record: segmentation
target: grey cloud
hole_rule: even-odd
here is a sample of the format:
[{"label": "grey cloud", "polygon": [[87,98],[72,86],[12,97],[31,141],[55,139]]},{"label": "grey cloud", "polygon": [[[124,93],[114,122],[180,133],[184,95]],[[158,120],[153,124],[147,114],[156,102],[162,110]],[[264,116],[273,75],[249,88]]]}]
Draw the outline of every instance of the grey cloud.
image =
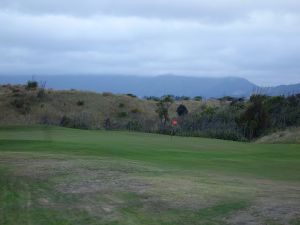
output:
[{"label": "grey cloud", "polygon": [[297,0],[242,0],[215,0],[211,1],[203,0],[171,0],[113,0],[87,0],[83,1],[65,0],[45,0],[41,1],[31,0],[1,0],[0,7],[7,10],[16,10],[22,12],[37,14],[65,14],[77,16],[87,16],[100,14],[118,16],[131,16],[144,17],[186,19],[199,19],[217,21],[221,22],[225,20],[231,20],[238,19],[251,13],[251,12],[262,11],[269,11],[281,13],[298,13],[300,10],[300,2]]},{"label": "grey cloud", "polygon": [[165,73],[173,73],[183,75],[222,76],[243,76],[259,84],[274,84],[300,82],[300,52],[300,14],[299,1],[253,1],[248,0],[242,1],[233,0],[225,1],[217,0],[207,1],[195,0],[179,1],[135,1],[131,0],[103,1],[85,1],[83,5],[71,0],[58,1],[0,0],[0,74],[18,74],[22,73],[33,74],[79,74],[90,73],[95,74],[110,73],[148,75],[155,75]]}]

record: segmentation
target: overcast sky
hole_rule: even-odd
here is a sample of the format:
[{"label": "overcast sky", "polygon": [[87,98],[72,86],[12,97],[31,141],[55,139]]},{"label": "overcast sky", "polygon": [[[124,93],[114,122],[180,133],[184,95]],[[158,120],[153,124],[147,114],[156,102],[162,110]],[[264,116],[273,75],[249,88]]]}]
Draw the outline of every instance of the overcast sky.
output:
[{"label": "overcast sky", "polygon": [[148,75],[173,74],[191,76],[237,76],[246,78],[259,85],[267,85],[287,84],[300,82],[300,0],[294,0],[111,0],[0,0],[0,74],[24,74],[28,75],[53,74],[123,74]]}]

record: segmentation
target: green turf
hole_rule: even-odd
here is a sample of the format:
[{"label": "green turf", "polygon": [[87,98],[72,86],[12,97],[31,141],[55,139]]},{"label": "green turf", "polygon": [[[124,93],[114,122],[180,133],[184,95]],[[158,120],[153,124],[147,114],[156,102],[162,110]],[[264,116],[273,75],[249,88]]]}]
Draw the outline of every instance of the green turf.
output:
[{"label": "green turf", "polygon": [[[0,129],[0,224],[233,224],[239,221],[257,221],[257,224],[298,224],[299,220],[300,180],[300,144],[262,144],[244,143],[200,138],[172,137],[163,135],[128,132],[89,131],[51,127],[37,127],[4,127]],[[291,215],[280,218],[280,214],[289,210]],[[238,215],[245,215],[241,219]]]}]

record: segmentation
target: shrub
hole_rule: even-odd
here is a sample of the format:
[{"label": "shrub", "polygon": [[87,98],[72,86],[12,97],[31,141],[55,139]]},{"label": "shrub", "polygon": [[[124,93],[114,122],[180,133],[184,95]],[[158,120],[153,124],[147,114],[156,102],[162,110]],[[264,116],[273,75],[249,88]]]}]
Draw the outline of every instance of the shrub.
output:
[{"label": "shrub", "polygon": [[13,93],[20,93],[21,91],[22,90],[18,87],[14,87],[11,89]]},{"label": "shrub", "polygon": [[15,99],[11,102],[11,106],[12,105],[17,108],[19,109],[24,107],[23,106],[25,105],[25,103],[24,99]]},{"label": "shrub", "polygon": [[40,99],[44,98],[46,95],[45,89],[39,89],[38,93],[37,94],[37,98]]},{"label": "shrub", "polygon": [[84,101],[83,100],[79,100],[78,102],[77,100],[77,105],[79,106],[83,106],[84,105]]},{"label": "shrub", "polygon": [[122,108],[126,105],[124,103],[120,103],[119,106],[119,108]]},{"label": "shrub", "polygon": [[126,126],[127,129],[130,130],[134,131],[138,131],[142,130],[142,125],[137,121],[129,121]]},{"label": "shrub", "polygon": [[111,122],[110,118],[106,118],[104,122],[104,128],[107,130],[111,129]]},{"label": "shrub", "polygon": [[132,108],[131,113],[138,114],[136,113],[141,113],[141,110],[137,108],[134,109],[133,110]]},{"label": "shrub", "polygon": [[174,96],[175,100],[180,100],[178,101],[183,100],[190,100],[190,97],[186,96],[175,96],[175,98]]},{"label": "shrub", "polygon": [[72,121],[70,118],[64,115],[61,120],[60,123],[61,126],[66,127],[71,127]]},{"label": "shrub", "polygon": [[203,97],[202,99],[202,96],[195,96],[194,99],[196,101],[202,101]]},{"label": "shrub", "polygon": [[26,89],[36,89],[38,86],[38,82],[33,80],[32,81],[28,81],[26,87]]},{"label": "shrub", "polygon": [[15,107],[20,113],[25,114],[29,113],[31,109],[30,106],[30,105],[26,100],[25,98],[16,98],[18,99],[14,99],[11,103],[11,105]]},{"label": "shrub", "polygon": [[182,105],[179,105],[176,111],[178,115],[179,116],[183,116],[187,114],[188,114],[188,110],[185,105],[181,104]]},{"label": "shrub", "polygon": [[105,97],[108,97],[113,96],[113,93],[109,92],[104,92],[101,94]]},{"label": "shrub", "polygon": [[118,117],[123,118],[128,116],[128,113],[126,112],[119,112],[118,115]]},{"label": "shrub", "polygon": [[149,100],[158,101],[161,99],[159,97],[153,96],[145,96],[144,99]]},{"label": "shrub", "polygon": [[133,94],[129,93],[126,95],[133,98],[136,98],[137,96]]}]

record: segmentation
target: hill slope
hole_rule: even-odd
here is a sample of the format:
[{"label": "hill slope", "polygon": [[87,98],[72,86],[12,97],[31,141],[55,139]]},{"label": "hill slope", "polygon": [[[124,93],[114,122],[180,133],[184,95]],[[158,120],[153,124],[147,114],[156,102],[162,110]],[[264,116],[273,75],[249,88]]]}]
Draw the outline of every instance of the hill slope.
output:
[{"label": "hill slope", "polygon": [[258,139],[256,142],[259,143],[299,143],[300,145],[300,127],[296,128],[290,128],[286,130],[277,132],[274,133],[263,137]]},{"label": "hill slope", "polygon": [[[9,86],[0,86],[0,125],[14,125],[37,124],[52,124],[59,125],[62,123],[76,123],[74,124],[64,124],[72,127],[87,128],[87,123],[89,128],[104,128],[106,119],[109,119],[109,126],[114,129],[124,128],[138,120],[141,125],[150,131],[156,129],[159,121],[156,111],[156,102],[151,100],[144,100],[126,95],[116,95],[109,93],[100,93],[77,91],[66,91],[46,90],[45,95],[39,98],[39,90],[26,90],[24,86]],[[190,113],[200,108],[205,103],[197,101],[190,100],[188,101],[177,101],[170,107],[170,117],[176,116],[176,110],[179,104],[183,103],[188,109]],[[219,103],[210,101],[206,104],[217,104]]]},{"label": "hill slope", "polygon": [[265,94],[273,96],[286,95],[290,95],[300,93],[300,84],[293,84],[289,85],[281,85],[274,87],[266,88],[262,88],[263,92],[263,93],[267,93]]}]

